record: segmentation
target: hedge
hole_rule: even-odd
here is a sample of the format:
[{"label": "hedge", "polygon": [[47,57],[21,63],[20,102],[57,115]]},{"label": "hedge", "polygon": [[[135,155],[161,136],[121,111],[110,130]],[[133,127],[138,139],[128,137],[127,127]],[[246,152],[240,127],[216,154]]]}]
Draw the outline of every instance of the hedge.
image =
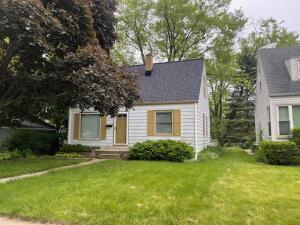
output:
[{"label": "hedge", "polygon": [[23,151],[29,151],[33,153],[34,154],[43,154],[54,155],[59,149],[59,138],[55,131],[51,131],[22,129],[16,129],[14,130],[13,130],[10,136],[6,139],[2,145],[2,147],[3,147],[9,151],[16,151],[14,150]]},{"label": "hedge", "polygon": [[183,142],[170,140],[166,140],[152,141],[149,140],[141,143],[137,143],[129,149],[129,159],[134,160],[162,160],[178,162],[183,162],[184,160],[191,159],[193,155],[193,147]]},{"label": "hedge", "polygon": [[84,152],[93,150],[92,149],[92,147],[82,145],[78,144],[74,145],[65,144],[60,151],[60,152],[69,153]]},{"label": "hedge", "polygon": [[298,160],[300,155],[300,150],[295,146],[297,145],[293,142],[287,141],[283,142],[267,141],[262,141],[260,144],[259,149],[256,154],[257,161],[261,161],[265,163],[276,165],[284,165],[299,164]]},{"label": "hedge", "polygon": [[292,137],[296,139],[296,138],[300,138],[300,128],[294,128],[292,131]]}]

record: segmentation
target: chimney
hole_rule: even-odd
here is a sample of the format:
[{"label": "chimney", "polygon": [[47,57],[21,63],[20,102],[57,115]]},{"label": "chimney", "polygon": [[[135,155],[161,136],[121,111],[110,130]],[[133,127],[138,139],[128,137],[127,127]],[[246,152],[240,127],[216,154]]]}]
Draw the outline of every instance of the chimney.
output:
[{"label": "chimney", "polygon": [[153,69],[153,57],[151,52],[150,52],[146,54],[146,58],[145,69],[145,76],[151,76]]}]

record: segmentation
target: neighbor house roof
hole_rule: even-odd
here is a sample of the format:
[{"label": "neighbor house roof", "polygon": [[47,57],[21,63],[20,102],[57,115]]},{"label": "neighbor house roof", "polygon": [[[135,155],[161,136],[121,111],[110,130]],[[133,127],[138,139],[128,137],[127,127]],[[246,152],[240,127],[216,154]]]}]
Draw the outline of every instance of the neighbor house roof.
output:
[{"label": "neighbor house roof", "polygon": [[124,71],[138,74],[138,81],[139,93],[144,103],[165,102],[169,102],[198,101],[199,97],[201,83],[204,65],[204,59],[197,59],[193,60],[188,60],[175,62],[155,63],[153,69],[151,76],[145,76],[145,65],[140,65],[125,67],[120,67],[121,71]]},{"label": "neighbor house roof", "polygon": [[51,130],[55,129],[55,127],[43,121],[39,120],[40,121],[23,120],[21,124],[20,123],[20,127],[24,128],[39,129],[44,129],[48,130],[47,129]]},{"label": "neighbor house roof", "polygon": [[285,61],[290,59],[295,58],[300,56],[300,46],[291,46],[291,47],[268,49],[261,49],[257,52],[261,61],[270,96],[300,95],[300,81],[292,81],[287,68],[285,64]]}]

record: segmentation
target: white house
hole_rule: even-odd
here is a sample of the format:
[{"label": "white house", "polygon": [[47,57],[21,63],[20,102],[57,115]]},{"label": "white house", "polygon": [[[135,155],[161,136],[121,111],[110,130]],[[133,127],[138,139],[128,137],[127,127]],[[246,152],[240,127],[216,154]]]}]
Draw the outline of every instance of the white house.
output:
[{"label": "white house", "polygon": [[139,93],[142,99],[142,103],[136,104],[133,109],[126,111],[120,111],[118,117],[112,118],[109,116],[100,118],[99,114],[96,111],[90,110],[82,112],[77,108],[71,108],[69,111],[69,125],[68,144],[79,144],[104,147],[103,149],[111,148],[115,146],[128,146],[148,140],[170,139],[183,141],[193,146],[196,151],[199,151],[210,143],[210,125],[209,106],[205,68],[205,63],[204,59],[190,60],[175,62],[157,63],[153,65],[153,59],[151,55],[147,55],[146,66],[141,65],[119,68],[122,70],[138,74],[138,79]]},{"label": "white house", "polygon": [[256,105],[256,127],[257,141],[259,142],[261,136],[265,139],[275,140],[274,141],[287,139],[292,128],[300,127],[300,46],[294,46],[292,47],[269,49],[261,49],[258,51],[257,82]]}]

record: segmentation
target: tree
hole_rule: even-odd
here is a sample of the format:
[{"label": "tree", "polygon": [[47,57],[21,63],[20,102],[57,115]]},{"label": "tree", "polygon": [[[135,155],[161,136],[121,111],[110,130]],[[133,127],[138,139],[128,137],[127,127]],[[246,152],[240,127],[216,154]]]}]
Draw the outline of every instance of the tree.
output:
[{"label": "tree", "polygon": [[226,142],[238,144],[244,143],[244,147],[250,147],[251,143],[255,140],[255,112],[256,68],[256,54],[258,49],[264,47],[283,47],[298,44],[299,42],[299,34],[294,32],[290,32],[280,23],[273,18],[259,21],[258,26],[255,31],[251,32],[247,37],[241,39],[239,51],[237,54],[237,62],[239,65],[239,76],[248,81],[247,84],[243,83],[234,86],[232,89],[229,100],[229,111],[226,116],[226,120],[231,121],[227,124],[226,131]]},{"label": "tree", "polygon": [[216,45],[214,46],[213,51],[212,58],[207,61],[207,70],[208,84],[210,95],[210,103],[211,125],[211,134],[213,139],[217,140],[218,144],[223,145],[227,122],[225,115],[228,109],[227,100],[230,92],[230,88],[236,84],[243,82],[237,74],[238,66],[236,62],[236,56],[233,50],[233,43],[221,41]]},{"label": "tree", "polygon": [[116,5],[115,0],[29,0],[25,1],[11,0],[1,0],[0,5],[0,125],[6,123],[19,122],[23,119],[46,119],[52,121],[57,127],[61,126],[65,111],[70,107],[78,105],[81,110],[93,107],[102,115],[115,115],[121,107],[130,108],[139,98],[136,87],[135,77],[131,74],[121,73],[111,65],[108,55],[116,37],[114,28],[116,23],[114,12]]},{"label": "tree", "polygon": [[156,1],[150,0],[125,0],[120,3],[118,14],[119,16],[119,31],[122,36],[126,37],[125,42],[128,49],[135,49],[143,62],[145,62],[145,54],[149,49],[162,59],[170,61],[188,59],[199,57],[211,50],[216,41],[222,37],[233,38],[238,30],[242,28],[245,22],[243,13],[239,11],[232,13],[228,11],[231,0],[214,0],[210,1],[202,0],[160,0]]}]

